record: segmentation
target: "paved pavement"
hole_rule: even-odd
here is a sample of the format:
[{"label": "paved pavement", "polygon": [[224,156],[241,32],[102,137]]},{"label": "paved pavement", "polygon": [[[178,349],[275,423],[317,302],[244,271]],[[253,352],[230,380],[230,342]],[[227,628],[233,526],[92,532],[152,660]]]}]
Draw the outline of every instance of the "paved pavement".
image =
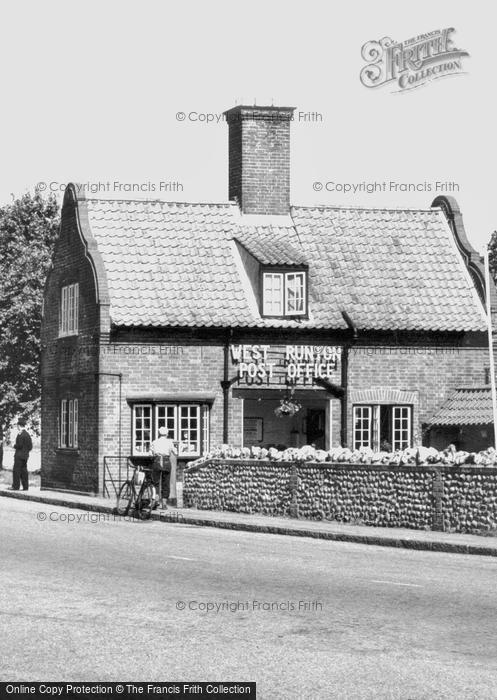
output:
[{"label": "paved pavement", "polygon": [[[225,512],[181,508],[172,508],[165,512],[154,512],[154,518],[165,521],[180,522],[202,526],[316,538],[357,543],[445,552],[484,555],[497,557],[497,538],[453,533],[445,533],[397,528],[386,528],[352,525],[335,522],[312,521],[297,519]],[[72,494],[31,488],[28,493],[8,491],[4,484],[0,489],[0,496],[5,496],[30,500],[52,504],[111,513],[114,506],[114,500],[76,494]],[[179,501],[181,504],[181,491],[179,491]]]},{"label": "paved pavement", "polygon": [[325,698],[418,700],[495,698],[496,658],[497,558],[359,545],[298,537],[223,530],[157,522],[132,522],[105,514],[3,497],[0,504],[1,616],[0,656],[3,680],[111,681],[134,680],[257,680],[259,699]]}]

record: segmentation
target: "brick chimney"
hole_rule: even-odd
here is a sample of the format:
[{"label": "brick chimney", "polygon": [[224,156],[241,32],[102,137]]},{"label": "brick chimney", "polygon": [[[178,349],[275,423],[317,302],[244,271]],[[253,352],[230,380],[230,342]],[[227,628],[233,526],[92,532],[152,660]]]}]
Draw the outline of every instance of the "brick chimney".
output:
[{"label": "brick chimney", "polygon": [[237,199],[242,212],[246,214],[269,214],[284,215],[288,214],[290,205],[290,123],[295,107],[238,106],[224,112],[229,128],[229,200]]}]

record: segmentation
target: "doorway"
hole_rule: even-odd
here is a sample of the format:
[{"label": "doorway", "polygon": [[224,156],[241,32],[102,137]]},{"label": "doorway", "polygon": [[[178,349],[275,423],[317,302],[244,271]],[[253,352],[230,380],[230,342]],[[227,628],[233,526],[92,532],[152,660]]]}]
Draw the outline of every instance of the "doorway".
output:
[{"label": "doorway", "polygon": [[325,417],[326,413],[324,409],[309,408],[307,410],[306,423],[306,439],[308,445],[314,445],[318,449],[325,449]]}]

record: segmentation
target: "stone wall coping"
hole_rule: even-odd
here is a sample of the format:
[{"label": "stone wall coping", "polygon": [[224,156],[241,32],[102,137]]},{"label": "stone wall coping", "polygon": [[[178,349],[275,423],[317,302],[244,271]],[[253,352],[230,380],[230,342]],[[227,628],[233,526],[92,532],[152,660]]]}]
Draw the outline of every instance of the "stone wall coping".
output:
[{"label": "stone wall coping", "polygon": [[295,465],[299,468],[307,467],[314,468],[330,468],[346,471],[351,469],[368,471],[407,472],[417,471],[424,473],[442,472],[447,474],[490,475],[497,476],[497,467],[488,467],[468,464],[462,465],[429,464],[421,465],[396,465],[332,462],[325,462],[305,461],[301,462],[291,461],[273,461],[266,459],[232,459],[212,458],[185,468],[185,473],[196,470],[211,464],[233,466],[258,466],[263,465],[278,468],[291,468]]}]

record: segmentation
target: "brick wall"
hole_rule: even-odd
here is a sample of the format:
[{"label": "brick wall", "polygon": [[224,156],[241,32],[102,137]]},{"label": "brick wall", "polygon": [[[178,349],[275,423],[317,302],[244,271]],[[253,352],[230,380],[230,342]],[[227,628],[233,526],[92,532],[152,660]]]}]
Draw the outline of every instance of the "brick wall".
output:
[{"label": "brick wall", "polygon": [[[63,233],[58,249],[56,266],[50,276],[45,304],[46,311],[43,330],[44,357],[43,362],[43,485],[90,491],[102,491],[104,455],[131,455],[132,405],[131,397],[141,393],[209,393],[214,397],[210,415],[211,446],[223,442],[223,392],[225,331],[157,330],[151,334],[144,331],[119,329],[99,338],[99,316],[96,304],[92,269],[84,255],[84,250],[71,217],[65,216]],[[348,445],[352,439],[352,406],[357,397],[381,395],[386,391],[412,397],[415,441],[421,441],[421,426],[440,406],[453,388],[461,384],[482,383],[485,367],[488,362],[485,346],[478,347],[479,338],[472,338],[472,344],[414,344],[353,347],[349,356]],[[61,398],[75,395],[80,401],[80,445],[77,454],[57,450],[57,415]],[[80,332],[78,336],[58,339],[58,296],[61,285],[76,278],[80,281]],[[241,445],[243,424],[241,395],[265,398],[264,389],[251,389],[244,393],[234,381],[229,389],[229,443]],[[340,337],[307,334],[298,338],[252,331],[231,342],[344,344]],[[339,399],[332,399],[332,447],[340,443],[341,407]],[[327,401],[332,396],[319,388],[319,398]],[[305,390],[309,397],[318,396],[312,387]],[[229,364],[230,380],[236,373],[236,368]]]},{"label": "brick wall", "polygon": [[[430,419],[454,389],[460,386],[485,384],[485,367],[488,363],[488,351],[482,338],[477,341],[473,339],[471,345],[455,344],[437,344],[435,337],[428,342],[416,344],[373,346],[366,347],[358,346],[351,349],[349,356],[349,374],[348,387],[350,400],[347,439],[349,445],[352,440],[352,405],[354,401],[354,394],[359,395],[362,390],[368,389],[377,392],[379,397],[383,389],[398,390],[413,397],[413,430],[415,442],[421,445],[421,428],[423,423]],[[371,403],[375,403],[374,396]]]},{"label": "brick wall", "polygon": [[[85,249],[78,232],[74,204],[67,196],[64,203],[60,236],[57,243],[53,267],[47,280],[44,301],[44,313],[41,332],[42,354],[41,371],[42,393],[41,444],[41,488],[61,488],[95,493],[97,489],[97,389],[99,313],[96,301],[95,277],[92,266],[85,254]],[[65,399],[77,398],[79,403],[79,445],[77,450],[58,449],[58,422],[61,400]],[[77,335],[59,338],[59,310],[61,287],[75,282],[79,283],[79,331]]]},{"label": "brick wall", "polygon": [[289,213],[290,177],[290,120],[293,110],[289,108],[237,107],[227,112],[229,128],[229,199],[237,198],[243,212],[249,214],[270,214],[285,215]]},{"label": "brick wall", "polygon": [[[144,392],[153,393],[209,392],[215,397],[211,413],[211,439],[215,444],[222,442],[223,393],[220,383],[223,377],[224,350],[222,345],[178,344],[178,340],[164,332],[162,342],[137,343],[123,342],[122,336],[119,342],[101,346],[100,353],[100,372],[101,398],[100,425],[102,454],[117,454],[118,445],[117,432],[119,417],[119,379],[105,373],[122,374],[121,396],[122,446],[123,454],[131,454],[131,402],[128,398]],[[231,422],[233,431],[236,425],[236,415],[232,415]]]}]

